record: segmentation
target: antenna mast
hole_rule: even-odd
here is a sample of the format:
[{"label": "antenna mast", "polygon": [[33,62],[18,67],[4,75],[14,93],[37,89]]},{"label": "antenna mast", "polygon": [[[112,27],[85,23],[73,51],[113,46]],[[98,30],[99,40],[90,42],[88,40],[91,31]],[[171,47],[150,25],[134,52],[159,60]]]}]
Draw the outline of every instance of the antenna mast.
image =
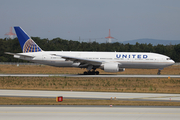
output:
[{"label": "antenna mast", "polygon": [[111,43],[111,39],[113,39],[115,38],[110,35],[110,28],[109,31],[109,36],[104,38],[108,38],[108,43]]},{"label": "antenna mast", "polygon": [[4,34],[10,37],[9,38],[13,39],[13,36],[16,36],[16,34],[12,32],[12,28],[11,26],[9,33]]}]

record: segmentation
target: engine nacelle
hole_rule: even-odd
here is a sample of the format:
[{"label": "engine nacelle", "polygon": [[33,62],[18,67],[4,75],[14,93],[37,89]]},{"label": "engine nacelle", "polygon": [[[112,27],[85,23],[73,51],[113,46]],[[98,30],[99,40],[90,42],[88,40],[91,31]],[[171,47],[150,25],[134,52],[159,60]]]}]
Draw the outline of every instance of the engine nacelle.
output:
[{"label": "engine nacelle", "polygon": [[122,71],[120,72],[125,71],[125,68],[119,68],[119,64],[117,63],[105,63],[103,68],[105,72],[118,72]]}]

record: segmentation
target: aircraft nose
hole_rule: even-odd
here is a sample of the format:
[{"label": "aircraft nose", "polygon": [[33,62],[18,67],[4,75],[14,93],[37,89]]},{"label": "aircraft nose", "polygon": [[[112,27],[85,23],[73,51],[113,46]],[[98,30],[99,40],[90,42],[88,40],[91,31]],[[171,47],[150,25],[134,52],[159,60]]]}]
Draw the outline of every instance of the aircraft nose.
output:
[{"label": "aircraft nose", "polygon": [[175,61],[173,60],[171,60],[171,64],[175,64]]}]

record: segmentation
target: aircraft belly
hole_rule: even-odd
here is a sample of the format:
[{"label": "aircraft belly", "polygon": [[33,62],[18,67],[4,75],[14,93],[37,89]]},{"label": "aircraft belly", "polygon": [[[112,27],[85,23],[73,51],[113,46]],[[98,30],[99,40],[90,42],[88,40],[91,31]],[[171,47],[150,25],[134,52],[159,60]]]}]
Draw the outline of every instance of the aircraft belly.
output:
[{"label": "aircraft belly", "polygon": [[160,62],[152,63],[139,63],[141,62],[137,63],[130,63],[126,62],[128,63],[122,63],[120,67],[123,68],[134,68],[147,69],[154,69],[163,68],[168,66],[170,66],[164,63],[158,63]]}]

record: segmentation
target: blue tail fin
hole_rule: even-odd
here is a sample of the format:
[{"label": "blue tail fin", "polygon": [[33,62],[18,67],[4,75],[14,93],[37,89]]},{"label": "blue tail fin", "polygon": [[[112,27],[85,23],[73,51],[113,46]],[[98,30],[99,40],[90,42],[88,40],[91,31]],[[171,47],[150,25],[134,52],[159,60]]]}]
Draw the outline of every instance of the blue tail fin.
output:
[{"label": "blue tail fin", "polygon": [[31,38],[21,27],[17,26],[18,27],[14,27],[15,31],[17,36],[22,49],[23,53],[32,52],[42,52],[42,50]]}]

